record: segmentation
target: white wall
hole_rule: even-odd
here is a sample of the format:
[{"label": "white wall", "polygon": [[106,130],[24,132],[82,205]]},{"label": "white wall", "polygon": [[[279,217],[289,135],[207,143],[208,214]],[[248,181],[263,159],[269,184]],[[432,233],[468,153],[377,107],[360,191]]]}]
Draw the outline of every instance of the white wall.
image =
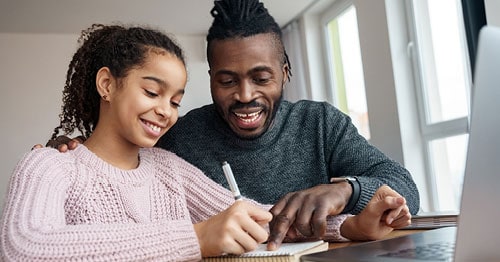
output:
[{"label": "white wall", "polygon": [[[46,142],[59,122],[58,117],[62,102],[62,91],[65,79],[67,66],[77,47],[76,42],[78,35],[7,34],[3,33],[0,36],[0,115],[3,122],[0,135],[2,142],[3,149],[0,156],[0,214],[3,209],[5,196],[7,192],[9,179],[16,164],[25,152],[29,151],[34,144]],[[204,37],[188,36],[177,36],[178,43],[185,49],[189,77],[184,98],[181,104],[180,114],[183,114],[191,109],[211,102],[209,87],[208,67],[205,57],[205,42]]]},{"label": "white wall", "polygon": [[500,27],[500,1],[498,0],[486,0],[484,1],[485,5],[485,9],[486,13],[487,21],[488,24],[493,26]]}]

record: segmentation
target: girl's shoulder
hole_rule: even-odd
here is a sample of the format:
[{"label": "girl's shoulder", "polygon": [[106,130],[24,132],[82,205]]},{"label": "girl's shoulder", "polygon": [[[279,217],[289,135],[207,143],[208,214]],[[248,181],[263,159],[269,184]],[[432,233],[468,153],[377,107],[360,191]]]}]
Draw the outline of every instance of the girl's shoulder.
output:
[{"label": "girl's shoulder", "polygon": [[29,152],[25,153],[20,162],[20,164],[29,164],[33,165],[44,166],[48,165],[54,167],[58,165],[70,162],[74,162],[74,156],[71,152],[61,153],[56,149],[48,147],[43,147],[45,148],[34,149]]},{"label": "girl's shoulder", "polygon": [[179,162],[185,162],[185,160],[176,155],[174,152],[160,148],[156,147],[151,147],[153,148],[144,148],[141,150],[141,154],[146,155],[151,158],[155,160],[154,161],[174,163]]},{"label": "girl's shoulder", "polygon": [[146,148],[142,150],[141,154],[145,154],[149,155],[150,159],[152,160],[153,164],[157,170],[161,170],[169,172],[174,172],[178,175],[182,175],[186,173],[189,174],[197,174],[203,172],[173,152],[160,148],[153,147],[155,148]]},{"label": "girl's shoulder", "polygon": [[62,178],[61,174],[68,174],[74,161],[74,157],[71,152],[65,153],[61,153],[56,149],[45,147],[46,148],[34,149],[29,152],[25,153],[16,166],[13,173],[13,177],[20,177],[21,180],[28,179],[28,180],[35,179],[50,179],[46,176],[54,176],[60,178]]}]

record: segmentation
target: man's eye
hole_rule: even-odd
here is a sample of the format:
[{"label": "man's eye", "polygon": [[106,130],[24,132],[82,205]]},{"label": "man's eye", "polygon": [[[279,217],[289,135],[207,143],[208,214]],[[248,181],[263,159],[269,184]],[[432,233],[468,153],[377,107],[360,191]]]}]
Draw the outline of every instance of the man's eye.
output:
[{"label": "man's eye", "polygon": [[221,80],[220,83],[225,86],[229,86],[234,84],[235,82],[234,80],[230,79],[228,80]]},{"label": "man's eye", "polygon": [[180,103],[173,101],[171,103],[173,107],[177,108],[181,107]]},{"label": "man's eye", "polygon": [[159,95],[156,93],[145,89],[145,92],[147,96],[152,97],[156,97]]},{"label": "man's eye", "polygon": [[254,80],[255,82],[260,84],[264,84],[270,81],[269,80],[268,78],[258,78]]}]

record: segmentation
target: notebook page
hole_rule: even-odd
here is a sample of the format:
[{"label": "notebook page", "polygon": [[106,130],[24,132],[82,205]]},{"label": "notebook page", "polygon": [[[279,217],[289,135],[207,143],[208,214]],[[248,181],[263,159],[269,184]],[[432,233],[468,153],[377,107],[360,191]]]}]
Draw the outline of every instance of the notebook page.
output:
[{"label": "notebook page", "polygon": [[239,255],[241,257],[256,257],[275,256],[294,255],[296,254],[317,246],[325,242],[322,240],[318,240],[320,241],[307,242],[283,243],[280,248],[274,251],[266,251],[266,244],[260,244],[256,250]]}]

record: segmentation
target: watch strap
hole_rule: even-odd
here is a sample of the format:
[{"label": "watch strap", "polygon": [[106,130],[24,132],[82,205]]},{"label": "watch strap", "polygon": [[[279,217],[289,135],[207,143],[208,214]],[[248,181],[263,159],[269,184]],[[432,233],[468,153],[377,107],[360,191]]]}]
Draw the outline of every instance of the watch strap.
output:
[{"label": "watch strap", "polygon": [[360,197],[361,193],[361,186],[357,178],[358,177],[332,177],[330,180],[331,183],[334,183],[347,182],[351,185],[352,189],[352,193],[347,204],[345,206],[341,214],[346,214],[352,212],[358,201]]}]

